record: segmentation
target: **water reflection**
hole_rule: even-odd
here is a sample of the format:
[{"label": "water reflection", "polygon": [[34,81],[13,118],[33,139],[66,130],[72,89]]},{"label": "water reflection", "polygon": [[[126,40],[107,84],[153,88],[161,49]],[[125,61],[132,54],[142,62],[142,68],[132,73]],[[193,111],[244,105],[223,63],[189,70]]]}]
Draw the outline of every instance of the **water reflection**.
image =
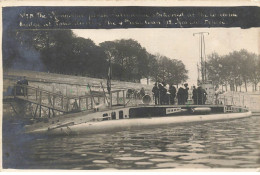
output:
[{"label": "water reflection", "polygon": [[90,135],[58,137],[50,137],[27,141],[22,143],[19,149],[23,151],[16,153],[15,157],[23,157],[24,161],[15,162],[15,160],[9,161],[5,160],[4,165],[10,168],[65,169],[153,169],[176,168],[255,168],[259,167],[260,161],[260,117],[251,117],[251,118],[228,121],[222,121],[206,123],[202,123],[179,126],[163,126],[158,128],[144,129],[124,131],[113,133]]}]

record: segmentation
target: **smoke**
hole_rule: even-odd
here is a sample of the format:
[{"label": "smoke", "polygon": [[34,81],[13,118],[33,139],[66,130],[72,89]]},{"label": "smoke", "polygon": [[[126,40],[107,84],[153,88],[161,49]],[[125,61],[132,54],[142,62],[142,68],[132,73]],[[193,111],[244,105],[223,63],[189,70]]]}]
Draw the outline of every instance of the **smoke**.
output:
[{"label": "smoke", "polygon": [[18,56],[17,58],[13,60],[11,67],[12,69],[25,70],[40,71],[44,71],[47,69],[40,58],[40,53],[33,48],[19,47],[18,52]]},{"label": "smoke", "polygon": [[[28,44],[23,43],[17,39],[17,33],[24,33],[22,32],[18,30],[17,29],[17,24],[19,24],[19,14],[20,14],[26,9],[24,8],[16,8],[4,7],[3,10],[3,22],[2,47],[3,59],[2,57],[3,63],[3,69],[7,69],[9,68],[21,70],[46,71],[46,68],[42,61],[40,57],[41,55],[38,51],[34,49],[34,47]],[[24,34],[25,33],[22,37],[26,39],[26,37],[30,37],[30,35],[27,36],[25,31]]]}]

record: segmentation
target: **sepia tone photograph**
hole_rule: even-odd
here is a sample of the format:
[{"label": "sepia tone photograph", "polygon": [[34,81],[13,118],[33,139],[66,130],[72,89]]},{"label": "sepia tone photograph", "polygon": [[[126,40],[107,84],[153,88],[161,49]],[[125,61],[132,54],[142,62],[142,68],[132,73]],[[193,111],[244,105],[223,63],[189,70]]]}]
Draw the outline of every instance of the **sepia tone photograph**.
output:
[{"label": "sepia tone photograph", "polygon": [[188,5],[137,5],[84,5],[76,6],[54,5],[20,6],[6,5],[2,6],[2,118],[2,170],[111,170],[199,170],[234,170],[259,171],[260,165],[260,39],[260,8],[257,4],[251,5],[208,6]]}]

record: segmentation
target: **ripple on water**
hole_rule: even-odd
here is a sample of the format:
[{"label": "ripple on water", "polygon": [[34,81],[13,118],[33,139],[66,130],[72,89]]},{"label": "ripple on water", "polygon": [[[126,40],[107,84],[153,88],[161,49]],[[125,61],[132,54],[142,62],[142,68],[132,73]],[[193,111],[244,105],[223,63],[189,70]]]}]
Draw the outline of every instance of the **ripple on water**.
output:
[{"label": "ripple on water", "polygon": [[236,153],[237,154],[244,152],[244,149],[227,149],[223,150],[218,150],[219,153],[232,154]]},{"label": "ripple on water", "polygon": [[107,164],[110,163],[106,160],[93,160],[93,163],[100,164]]},{"label": "ripple on water", "polygon": [[179,158],[188,160],[189,159],[193,160],[193,159],[195,160],[205,158],[220,157],[220,155],[218,154],[212,154],[198,153],[187,153],[184,158],[184,156],[180,156]]},{"label": "ripple on water", "polygon": [[[191,124],[190,127],[185,126],[161,127],[155,127],[152,129],[144,129],[113,133],[114,134],[104,134],[100,135],[96,134],[90,135],[69,136],[64,138],[53,138],[49,137],[45,139],[31,140],[20,146],[25,151],[20,153],[16,151],[17,157],[13,156],[17,161],[12,162],[18,167],[10,167],[13,165],[8,165],[9,168],[24,168],[24,166],[31,168],[80,169],[139,169],[190,168],[255,168],[259,167],[260,157],[260,117],[255,117],[242,120],[219,122],[210,122],[204,125],[196,124]],[[18,145],[13,138],[13,146]],[[4,142],[6,151],[8,146]]]},{"label": "ripple on water", "polygon": [[133,150],[136,152],[145,152],[147,150]]},{"label": "ripple on water", "polygon": [[162,155],[175,157],[176,156],[186,155],[186,153],[180,152],[145,152],[145,154],[154,155],[152,154],[157,155]]},{"label": "ripple on water", "polygon": [[150,162],[135,162],[136,165],[152,165],[154,163]]},{"label": "ripple on water", "polygon": [[209,168],[211,167],[202,164],[198,164],[186,163],[181,162],[179,163],[162,163],[156,164],[156,167],[161,168],[177,168],[182,169],[191,168],[193,169],[196,168],[194,169],[199,168]]},{"label": "ripple on water", "polygon": [[123,160],[125,160],[129,161],[129,160],[133,161],[145,159],[150,158],[148,157],[117,157],[113,159]]},{"label": "ripple on water", "polygon": [[162,149],[158,149],[154,148],[156,149],[147,149],[146,152],[160,152],[161,150]]},{"label": "ripple on water", "polygon": [[222,159],[216,159],[212,158],[210,159],[206,159],[202,158],[204,159],[198,159],[193,161],[193,163],[204,163],[206,162],[214,167],[237,167],[241,164],[247,163],[247,161],[239,160]]},{"label": "ripple on water", "polygon": [[174,163],[160,163],[155,165],[157,166],[155,167],[162,168],[176,168],[180,166],[180,164]]},{"label": "ripple on water", "polygon": [[156,162],[172,162],[173,160],[174,159],[160,158],[152,158],[154,159],[149,159],[149,161]]}]

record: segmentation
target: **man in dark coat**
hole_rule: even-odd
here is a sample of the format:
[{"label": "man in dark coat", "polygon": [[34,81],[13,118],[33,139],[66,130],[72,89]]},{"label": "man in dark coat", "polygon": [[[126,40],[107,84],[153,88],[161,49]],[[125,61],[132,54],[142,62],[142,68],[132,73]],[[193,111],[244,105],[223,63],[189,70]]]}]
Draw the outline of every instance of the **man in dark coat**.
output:
[{"label": "man in dark coat", "polygon": [[155,104],[156,105],[160,104],[159,103],[159,89],[157,83],[155,83],[153,89],[152,90],[154,98]]},{"label": "man in dark coat", "polygon": [[202,87],[199,86],[197,89],[198,99],[198,105],[202,105],[202,101],[203,97]]},{"label": "man in dark coat", "polygon": [[204,106],[207,99],[207,93],[204,88],[203,90],[202,88],[202,103]]},{"label": "man in dark coat", "polygon": [[173,105],[174,105],[175,101],[174,102],[176,95],[176,88],[171,84],[169,88],[170,98],[170,104]]},{"label": "man in dark coat", "polygon": [[193,90],[192,95],[193,93],[192,98],[193,100],[195,105],[199,104],[198,103],[198,92],[196,87],[194,86],[193,85]]},{"label": "man in dark coat", "polygon": [[182,87],[181,86],[178,90],[177,94],[178,102],[179,105],[183,105],[184,103],[184,88]]},{"label": "man in dark coat", "polygon": [[162,83],[161,83],[158,85],[159,89],[159,99],[160,105],[161,105],[165,104],[165,100],[167,91],[165,87],[164,87]]},{"label": "man in dark coat", "polygon": [[185,83],[184,86],[185,87],[184,92],[184,105],[188,100],[188,92],[189,88],[188,87],[188,83]]}]

